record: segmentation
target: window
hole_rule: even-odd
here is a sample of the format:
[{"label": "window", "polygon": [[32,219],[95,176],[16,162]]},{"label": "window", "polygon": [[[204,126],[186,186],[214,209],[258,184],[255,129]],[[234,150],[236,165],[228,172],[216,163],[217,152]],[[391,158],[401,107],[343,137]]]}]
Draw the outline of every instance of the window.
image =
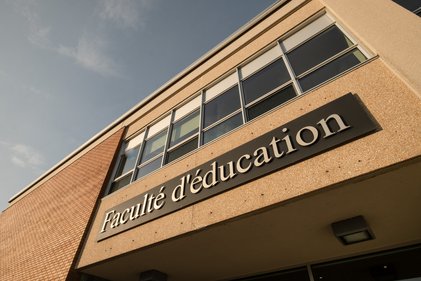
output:
[{"label": "window", "polygon": [[166,163],[171,162],[195,149],[199,146],[199,134],[200,116],[200,112],[201,96],[199,96],[194,99],[186,104],[175,111],[174,115],[174,119],[171,132],[169,146],[167,154]]},{"label": "window", "polygon": [[229,118],[224,120],[224,122],[221,122],[213,127],[204,132],[204,143],[207,143],[216,138],[223,135],[224,134],[243,124],[243,119],[240,113],[237,113],[237,114]]},{"label": "window", "polygon": [[136,174],[135,179],[137,179],[161,167],[168,134],[168,129],[170,121],[171,116],[169,115],[164,118],[155,124],[149,127],[147,131],[146,138],[142,146],[140,159]]},{"label": "window", "polygon": [[249,120],[251,120],[278,106],[295,97],[296,97],[296,93],[292,85],[290,85],[277,91],[273,94],[264,100],[250,107],[247,112]]},{"label": "window", "polygon": [[291,77],[282,57],[282,52],[278,44],[249,63],[241,68],[240,72],[243,77],[242,82],[242,86],[245,102],[246,114],[249,121],[264,113],[295,97],[296,93],[292,85]]},{"label": "window", "polygon": [[143,141],[144,136],[144,132],[127,142],[125,145],[123,152],[120,157],[116,172],[114,178],[114,180],[111,186],[111,192],[112,192],[126,185],[131,182],[132,178],[137,157],[138,157],[141,142]]},{"label": "window", "polygon": [[240,94],[238,85],[237,73],[232,74],[205,92],[204,117],[204,143],[206,143],[244,123],[241,116],[241,107]]},{"label": "window", "polygon": [[313,87],[329,79],[362,62],[366,60],[366,57],[358,50],[354,50],[349,52],[326,64],[321,67],[315,71],[310,73],[302,78],[298,79],[303,90],[311,89]]},{"label": "window", "polygon": [[290,64],[293,72],[301,88],[304,92],[324,82],[365,61],[368,58],[359,50],[357,45],[346,36],[341,30],[326,14],[322,16],[281,43],[286,53],[286,57]]},{"label": "window", "polygon": [[319,17],[289,36],[276,42],[261,53],[252,58],[218,81],[184,104],[174,109],[162,119],[146,128],[142,133],[126,142],[115,170],[110,192],[114,191],[193,151],[201,145],[208,143],[253,119],[304,93],[367,60],[367,56],[364,51],[326,14]]}]

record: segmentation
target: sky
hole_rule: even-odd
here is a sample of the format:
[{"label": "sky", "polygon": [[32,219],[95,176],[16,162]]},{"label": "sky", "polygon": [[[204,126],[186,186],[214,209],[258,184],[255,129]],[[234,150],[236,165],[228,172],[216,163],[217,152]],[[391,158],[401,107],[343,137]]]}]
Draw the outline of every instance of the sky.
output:
[{"label": "sky", "polygon": [[272,4],[274,0],[72,0],[0,0],[0,210],[5,210],[9,199],[88,140],[218,44]]}]

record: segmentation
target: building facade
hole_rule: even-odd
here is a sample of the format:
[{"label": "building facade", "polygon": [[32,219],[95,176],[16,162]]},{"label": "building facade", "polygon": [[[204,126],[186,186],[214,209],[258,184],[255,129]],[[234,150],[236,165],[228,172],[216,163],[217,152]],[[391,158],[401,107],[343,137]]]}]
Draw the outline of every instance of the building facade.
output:
[{"label": "building facade", "polygon": [[417,2],[381,0],[291,0],[277,2],[132,109],[10,200],[10,206],[1,214],[0,275],[1,280],[253,280],[421,280],[421,109],[421,21]]}]

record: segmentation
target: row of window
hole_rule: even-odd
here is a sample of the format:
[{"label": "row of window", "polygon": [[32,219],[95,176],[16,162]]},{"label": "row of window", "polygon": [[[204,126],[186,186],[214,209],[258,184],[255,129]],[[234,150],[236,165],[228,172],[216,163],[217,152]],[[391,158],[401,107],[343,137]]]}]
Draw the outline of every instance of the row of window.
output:
[{"label": "row of window", "polygon": [[112,192],[132,182],[165,165],[243,124],[328,80],[349,69],[367,60],[367,56],[355,42],[351,40],[329,16],[325,14],[287,38],[279,41],[263,53],[245,64],[239,67],[232,73],[203,91],[184,105],[173,110],[159,121],[146,127],[140,134],[126,142],[117,167],[110,190]]}]

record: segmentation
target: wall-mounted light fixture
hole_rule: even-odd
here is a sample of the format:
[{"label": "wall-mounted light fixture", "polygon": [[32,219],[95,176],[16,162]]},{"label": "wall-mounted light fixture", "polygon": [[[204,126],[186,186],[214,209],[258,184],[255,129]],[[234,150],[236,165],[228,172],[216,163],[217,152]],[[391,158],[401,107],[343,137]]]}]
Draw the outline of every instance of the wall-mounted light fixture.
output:
[{"label": "wall-mounted light fixture", "polygon": [[374,239],[375,238],[373,233],[369,227],[363,216],[357,216],[352,218],[336,222],[331,224],[333,232],[338,239],[345,245],[347,245],[365,241]]}]

